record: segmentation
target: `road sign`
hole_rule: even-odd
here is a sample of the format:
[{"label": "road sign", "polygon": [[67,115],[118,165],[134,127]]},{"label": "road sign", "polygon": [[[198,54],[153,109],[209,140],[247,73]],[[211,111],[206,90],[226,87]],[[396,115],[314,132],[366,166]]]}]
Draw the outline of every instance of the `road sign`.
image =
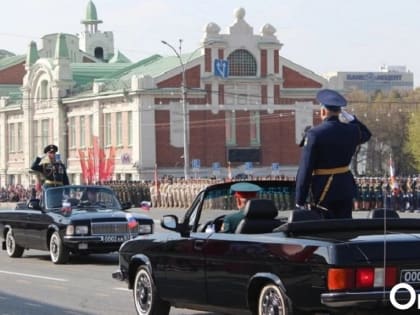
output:
[{"label": "road sign", "polygon": [[212,163],[212,172],[214,176],[219,176],[220,174],[220,164],[219,162],[216,162]]},{"label": "road sign", "polygon": [[195,170],[199,170],[200,168],[200,159],[193,159],[191,163],[192,163],[192,169]]},{"label": "road sign", "polygon": [[280,167],[279,163],[272,163],[272,169],[271,174],[274,176],[276,176],[280,174]]},{"label": "road sign", "polygon": [[229,69],[229,65],[227,60],[219,59],[215,59],[214,62],[214,75],[217,76],[224,78],[226,78],[228,77]]},{"label": "road sign", "polygon": [[253,163],[251,162],[245,162],[245,174],[250,175],[253,173]]}]

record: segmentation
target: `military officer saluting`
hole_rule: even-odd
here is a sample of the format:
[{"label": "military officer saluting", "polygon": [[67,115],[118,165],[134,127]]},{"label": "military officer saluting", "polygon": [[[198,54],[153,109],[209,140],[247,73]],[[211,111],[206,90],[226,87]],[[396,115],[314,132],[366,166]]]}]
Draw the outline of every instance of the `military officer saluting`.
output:
[{"label": "military officer saluting", "polygon": [[40,173],[43,179],[43,187],[45,188],[64,185],[69,185],[69,180],[67,174],[65,165],[59,160],[56,160],[56,154],[58,150],[58,146],[51,144],[44,148],[44,157],[37,157],[30,168],[35,171]]},{"label": "military officer saluting", "polygon": [[371,134],[367,127],[354,116],[341,109],[348,104],[346,99],[335,90],[323,89],[317,93],[317,99],[321,104],[320,114],[323,122],[307,131],[296,179],[296,208],[303,208],[310,193],[312,208],[327,210],[321,211],[326,218],[352,218],[353,199],[356,195],[356,188],[355,181],[349,167],[353,155],[360,144],[367,142],[370,138]]}]

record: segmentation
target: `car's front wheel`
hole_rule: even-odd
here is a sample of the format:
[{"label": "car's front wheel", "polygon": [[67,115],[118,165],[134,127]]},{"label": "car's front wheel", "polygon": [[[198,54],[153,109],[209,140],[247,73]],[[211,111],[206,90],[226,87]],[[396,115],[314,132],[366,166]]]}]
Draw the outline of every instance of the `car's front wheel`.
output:
[{"label": "car's front wheel", "polygon": [[54,264],[64,264],[68,262],[69,258],[69,251],[64,245],[62,241],[58,232],[54,232],[51,237],[50,240],[50,255],[51,259]]},{"label": "car's front wheel", "polygon": [[292,314],[289,306],[288,299],[284,292],[276,285],[271,283],[264,286],[261,291],[259,296],[258,307],[258,315],[275,315],[273,314],[282,315],[290,315]]},{"label": "car's front wheel", "polygon": [[6,246],[6,250],[9,257],[17,258],[22,256],[24,251],[24,248],[20,246],[16,243],[12,229],[9,229],[6,235],[6,241],[5,239]]},{"label": "car's front wheel", "polygon": [[161,300],[157,293],[157,291],[154,283],[152,277],[147,268],[141,266],[137,271],[135,278],[134,285],[133,294],[134,298],[134,302],[136,310],[139,315],[168,315],[170,310],[170,305],[168,302]]}]

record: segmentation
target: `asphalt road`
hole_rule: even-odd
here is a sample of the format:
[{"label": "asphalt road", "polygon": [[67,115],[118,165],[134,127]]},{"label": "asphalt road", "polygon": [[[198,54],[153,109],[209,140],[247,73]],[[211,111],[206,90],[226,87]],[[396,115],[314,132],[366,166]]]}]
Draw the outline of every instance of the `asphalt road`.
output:
[{"label": "asphalt road", "polygon": [[[118,268],[118,257],[117,253],[99,255],[77,256],[71,256],[70,262],[65,265],[55,265],[50,261],[49,252],[31,250],[25,251],[22,258],[9,258],[5,250],[0,250],[0,315],[135,315],[132,293],[127,287],[126,283],[112,279],[111,273]],[[172,308],[170,315],[209,314],[195,311]],[[7,208],[14,205],[0,204],[0,208]],[[158,211],[154,211],[149,213],[156,215]],[[135,211],[144,211],[137,209],[131,209]]]},{"label": "asphalt road", "polygon": [[[118,253],[100,255],[78,256],[72,256],[69,264],[63,265],[54,265],[50,260],[49,253],[33,250],[25,251],[22,258],[9,258],[4,250],[0,250],[0,315],[108,315],[135,315],[132,294],[127,288],[126,284],[112,279],[111,274],[118,266]],[[148,211],[133,208],[132,211],[149,214],[156,222],[156,231],[162,230],[158,222],[164,214],[176,214],[181,219],[185,213],[184,209],[152,209]],[[209,314],[200,312],[181,309],[171,309],[171,315]],[[406,213],[399,213],[403,217],[420,217],[419,213]],[[366,217],[368,212],[354,212],[353,217]],[[14,206],[10,205],[0,204],[0,208]],[[286,217],[290,213],[286,211],[280,215]]]}]

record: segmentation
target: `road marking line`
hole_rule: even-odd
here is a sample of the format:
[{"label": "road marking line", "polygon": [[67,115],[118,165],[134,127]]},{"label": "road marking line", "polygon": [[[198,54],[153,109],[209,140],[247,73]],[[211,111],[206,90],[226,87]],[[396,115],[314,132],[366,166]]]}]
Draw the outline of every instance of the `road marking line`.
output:
[{"label": "road marking line", "polygon": [[115,289],[113,290],[126,291],[132,291],[130,289],[121,287],[117,287],[112,289]]},{"label": "road marking line", "polygon": [[16,275],[18,276],[35,278],[49,280],[57,281],[62,282],[68,282],[68,280],[66,279],[49,277],[36,275],[26,274],[22,273],[12,272],[8,271],[0,270],[0,273],[12,275]]}]

